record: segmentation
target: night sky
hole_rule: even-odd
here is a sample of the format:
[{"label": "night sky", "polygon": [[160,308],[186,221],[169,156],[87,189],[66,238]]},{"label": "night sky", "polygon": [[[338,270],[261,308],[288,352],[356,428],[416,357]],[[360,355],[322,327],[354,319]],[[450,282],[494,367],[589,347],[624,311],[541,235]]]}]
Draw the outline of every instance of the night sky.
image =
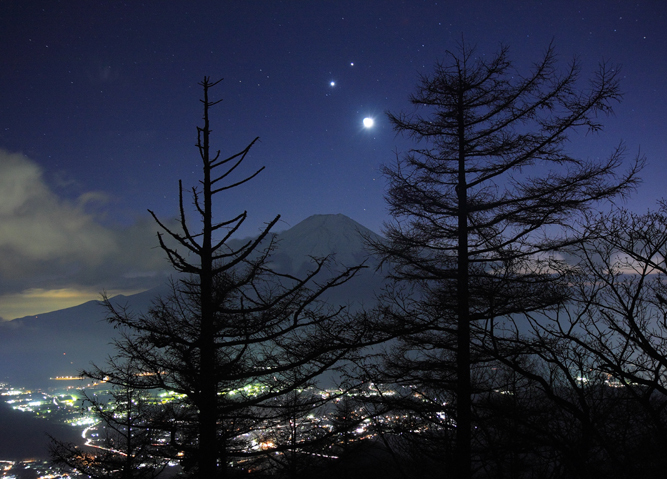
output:
[{"label": "night sky", "polygon": [[[212,112],[213,145],[229,155],[241,149],[257,135],[261,139],[247,159],[246,172],[266,165],[260,177],[222,199],[216,212],[221,220],[248,209],[250,217],[242,235],[251,235],[277,214],[283,215],[278,230],[288,229],[314,213],[342,213],[379,233],[387,216],[379,167],[412,145],[389,127],[385,112],[412,111],[407,99],[418,79],[462,39],[477,46],[478,55],[492,55],[501,43],[507,44],[518,69],[526,71],[552,40],[564,66],[577,55],[587,79],[604,59],[620,67],[624,100],[605,122],[605,131],[597,136],[574,135],[570,146],[579,157],[605,157],[623,139],[630,159],[640,151],[649,159],[642,186],[626,206],[644,212],[664,195],[667,142],[667,2],[601,0],[579,1],[401,1],[395,0],[267,1],[68,1],[1,0],[0,9],[0,317],[7,319],[48,311],[94,299],[104,290],[113,293],[138,291],[162,282],[169,268],[155,242],[156,228],[145,209],[150,208],[165,219],[176,216],[178,179],[191,186],[200,178],[200,161],[194,144],[201,114],[199,81],[206,75],[225,80],[211,92],[214,99],[224,99]],[[374,118],[374,127],[364,129],[363,118]]]}]

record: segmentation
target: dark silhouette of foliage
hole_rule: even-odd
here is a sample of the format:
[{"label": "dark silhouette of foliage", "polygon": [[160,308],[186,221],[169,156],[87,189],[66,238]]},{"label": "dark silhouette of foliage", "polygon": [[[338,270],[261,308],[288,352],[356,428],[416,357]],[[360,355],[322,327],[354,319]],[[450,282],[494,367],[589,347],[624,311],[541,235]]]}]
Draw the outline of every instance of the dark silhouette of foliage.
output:
[{"label": "dark silhouette of foliage", "polygon": [[382,379],[416,387],[424,396],[425,404],[437,404],[455,428],[456,444],[452,457],[446,458],[447,470],[462,478],[470,477],[473,454],[473,397],[495,387],[489,382],[488,365],[492,357],[481,346],[499,318],[552,307],[561,303],[566,292],[561,267],[551,253],[582,239],[574,227],[583,214],[601,202],[626,195],[635,186],[642,159],[638,157],[628,171],[621,174],[623,146],[618,146],[606,160],[580,159],[565,150],[569,134],[579,130],[598,132],[602,127],[598,116],[611,113],[613,104],[621,97],[615,68],[603,63],[585,88],[580,86],[580,68],[575,60],[561,71],[551,46],[526,76],[516,72],[504,46],[493,56],[485,57],[463,43],[457,52],[447,52],[445,61],[436,65],[434,74],[421,77],[416,93],[409,98],[416,109],[412,113],[388,114],[397,132],[415,140],[417,146],[398,158],[395,165],[383,168],[390,185],[386,198],[394,221],[385,225],[386,242],[374,242],[373,247],[390,265],[395,287],[385,295],[384,326],[402,337],[400,343],[387,357]]},{"label": "dark silhouette of foliage", "polygon": [[[531,429],[533,438],[540,438],[560,455],[558,462],[570,477],[634,477],[655,475],[665,467],[661,452],[667,443],[667,388],[664,380],[667,363],[667,306],[664,301],[667,245],[667,220],[664,203],[660,211],[639,215],[621,211],[602,217],[590,224],[588,240],[569,248],[571,262],[576,273],[572,275],[568,298],[560,307],[540,314],[527,314],[522,321],[506,321],[497,335],[495,345],[502,362],[524,378],[528,388],[537,391],[551,411],[540,423],[535,421]],[[506,354],[512,348],[514,355]]]},{"label": "dark silhouette of foliage", "polygon": [[[271,451],[253,449],[250,442],[284,418],[284,410],[275,407],[276,401],[313,384],[323,372],[336,367],[344,356],[359,345],[366,332],[363,324],[353,321],[344,308],[327,305],[320,299],[325,292],[348,281],[363,266],[353,266],[332,274],[330,258],[312,258],[312,269],[301,278],[273,271],[268,263],[277,243],[271,230],[279,220],[279,215],[265,225],[255,239],[239,241],[231,239],[246,220],[247,213],[243,212],[230,219],[218,221],[214,218],[214,200],[253,179],[263,168],[238,179],[233,179],[257,138],[240,152],[224,159],[211,151],[209,109],[218,102],[209,100],[210,89],[218,83],[203,78],[203,126],[198,128],[197,146],[202,161],[203,177],[198,187],[192,188],[194,215],[200,222],[191,222],[185,202],[183,186],[179,183],[179,222],[175,227],[151,214],[160,227],[159,243],[179,276],[172,282],[170,294],[156,299],[149,313],[138,315],[106,303],[110,313],[109,320],[121,330],[123,337],[116,343],[117,355],[109,366],[85,372],[92,378],[106,378],[110,383],[141,390],[159,388],[178,393],[180,398],[169,406],[174,417],[155,423],[169,439],[164,451],[174,451],[187,472],[198,477],[223,477],[231,473],[228,466],[251,463],[251,458]],[[141,373],[129,378],[118,372],[127,361],[134,363]]]}]

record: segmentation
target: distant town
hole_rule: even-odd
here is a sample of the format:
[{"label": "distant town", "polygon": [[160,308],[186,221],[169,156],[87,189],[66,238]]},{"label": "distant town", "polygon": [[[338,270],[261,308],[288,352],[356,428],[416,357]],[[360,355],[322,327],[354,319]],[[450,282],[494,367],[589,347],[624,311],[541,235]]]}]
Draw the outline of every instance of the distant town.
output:
[{"label": "distant town", "polygon": [[[100,385],[84,383],[81,377],[57,377],[51,379],[60,383],[46,390],[18,388],[5,383],[0,383],[0,399],[13,409],[30,416],[61,424],[65,424],[81,430],[81,445],[92,443],[96,433],[91,428],[96,422],[92,417],[85,414],[81,407],[81,396],[80,391],[84,388],[96,388]],[[48,458],[42,457],[25,460],[11,460],[2,456],[0,451],[0,469],[2,478],[19,478],[24,477],[53,478],[85,477],[73,471],[64,471],[54,466]],[[100,393],[105,392],[101,388]]]},{"label": "distant town", "polygon": [[[60,376],[50,378],[53,385],[45,389],[30,389],[12,386],[6,383],[0,383],[0,400],[13,409],[34,418],[39,418],[50,422],[69,426],[80,431],[80,447],[104,449],[105,426],[96,416],[84,393],[100,398],[111,398],[111,388],[106,382],[93,382],[77,376]],[[60,479],[86,476],[73,470],[54,465],[48,457],[40,457],[32,459],[14,460],[3,457],[0,450],[0,479],[11,479],[36,478],[41,479]],[[316,424],[319,429],[334,430],[334,408],[320,409],[318,415],[310,414],[302,419],[304,430]],[[351,393],[336,389],[317,390],[310,388],[306,393],[312,395],[320,395],[324,398],[337,397],[333,404],[359,394],[366,396],[378,394],[380,388],[364,388],[364,393]],[[261,438],[273,435],[267,429],[268,425],[258,424],[257,430],[249,433],[246,438],[253,449],[260,451],[272,448],[273,444]],[[374,438],[371,425],[371,419],[365,419],[348,433],[345,440],[351,443]],[[148,403],[165,404],[180,398],[174,392],[157,390],[144,393],[142,399]],[[374,418],[374,421],[386,424],[400,422],[408,416],[393,413]],[[382,395],[395,395],[393,390],[382,390]],[[349,414],[361,416],[365,412],[351,410]],[[168,464],[171,468],[179,469],[178,462]],[[252,389],[253,385],[247,385],[245,393]],[[165,477],[172,475],[166,470]],[[108,407],[114,407],[111,400]]]}]

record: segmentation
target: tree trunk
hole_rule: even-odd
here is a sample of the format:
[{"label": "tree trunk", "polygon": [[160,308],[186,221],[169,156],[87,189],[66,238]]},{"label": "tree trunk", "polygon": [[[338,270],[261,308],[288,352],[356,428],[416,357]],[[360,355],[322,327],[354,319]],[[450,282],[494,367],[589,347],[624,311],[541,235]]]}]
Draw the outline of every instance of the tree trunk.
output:
[{"label": "tree trunk", "polygon": [[209,111],[208,88],[205,84],[204,93],[203,159],[204,165],[204,179],[203,183],[204,205],[202,246],[200,252],[201,267],[200,274],[200,305],[201,309],[200,364],[200,371],[199,380],[200,384],[199,425],[199,474],[201,478],[217,478],[217,384],[215,380],[215,347],[214,314],[212,300],[213,287],[212,274],[212,215],[211,166],[209,138],[210,131],[208,109]]},{"label": "tree trunk", "polygon": [[459,97],[459,106],[457,114],[459,151],[457,192],[458,200],[458,236],[457,289],[458,297],[457,326],[457,352],[456,356],[457,378],[457,399],[456,438],[456,474],[459,479],[468,479],[471,474],[471,417],[470,352],[469,277],[467,209],[467,190],[465,156],[465,136],[463,112],[463,98],[461,93]]}]

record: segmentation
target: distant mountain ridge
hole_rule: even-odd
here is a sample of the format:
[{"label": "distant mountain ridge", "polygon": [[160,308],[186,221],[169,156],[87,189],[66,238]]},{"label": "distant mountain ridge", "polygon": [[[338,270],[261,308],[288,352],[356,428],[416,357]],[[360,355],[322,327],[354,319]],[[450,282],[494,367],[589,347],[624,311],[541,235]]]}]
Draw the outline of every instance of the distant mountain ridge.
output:
[{"label": "distant mountain ridge", "polygon": [[[107,310],[97,301],[89,301],[78,306],[39,315],[26,317],[0,323],[0,382],[4,381],[16,386],[35,387],[49,387],[49,377],[77,374],[92,362],[103,364],[108,356],[113,353],[112,340],[117,333],[105,320]],[[364,237],[376,239],[381,237],[343,214],[311,216],[293,227],[277,234],[278,246],[271,258],[271,265],[278,271],[301,275],[312,265],[310,258],[331,256],[339,266],[355,266],[365,261],[368,267],[346,284],[331,291],[326,299],[334,303],[355,305],[372,302],[383,281],[381,275],[375,273],[376,259],[365,250]],[[146,312],[154,298],[167,288],[163,286],[130,296],[117,296],[111,299],[116,304],[129,306],[135,312]]]}]

